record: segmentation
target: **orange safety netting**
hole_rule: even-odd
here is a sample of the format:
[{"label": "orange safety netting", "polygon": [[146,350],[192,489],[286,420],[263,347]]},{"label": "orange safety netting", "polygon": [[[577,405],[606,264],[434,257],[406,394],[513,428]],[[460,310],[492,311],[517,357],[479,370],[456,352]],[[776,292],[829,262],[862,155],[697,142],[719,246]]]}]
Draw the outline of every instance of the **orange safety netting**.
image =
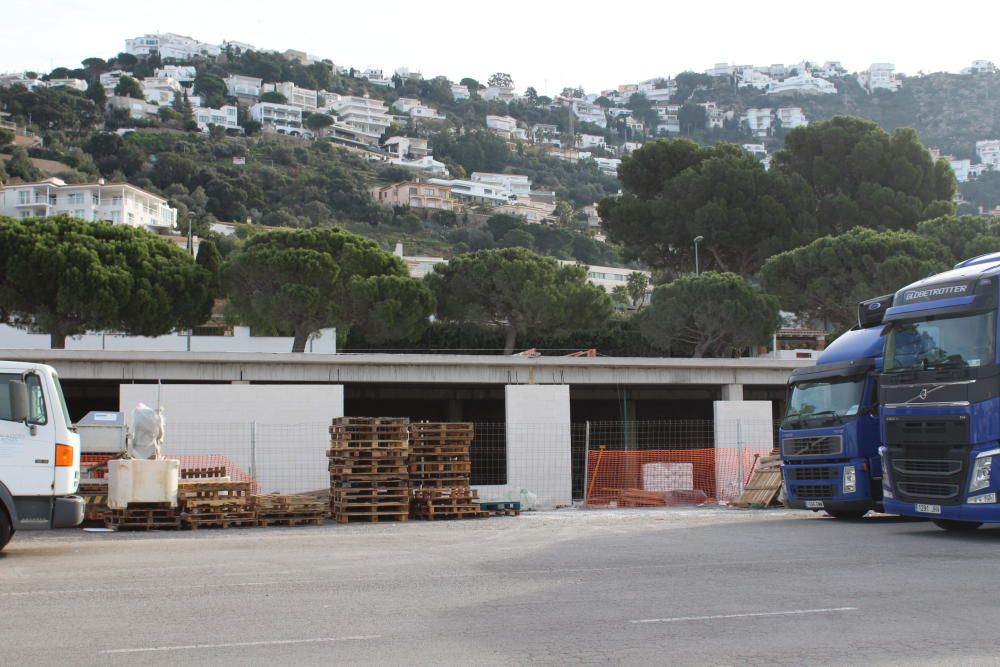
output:
[{"label": "orange safety netting", "polygon": [[739,496],[752,471],[756,456],[768,454],[769,449],[748,448],[671,450],[590,451],[587,462],[586,501],[587,506],[632,507],[678,505],[696,505],[714,500],[727,501]]}]

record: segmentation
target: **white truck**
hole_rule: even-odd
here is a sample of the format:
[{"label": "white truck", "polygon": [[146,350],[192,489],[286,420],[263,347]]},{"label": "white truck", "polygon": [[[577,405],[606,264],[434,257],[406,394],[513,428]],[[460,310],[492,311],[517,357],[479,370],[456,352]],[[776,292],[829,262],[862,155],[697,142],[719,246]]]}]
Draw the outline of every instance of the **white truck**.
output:
[{"label": "white truck", "polygon": [[80,439],[72,425],[58,377],[53,368],[43,364],[7,361],[0,361],[0,551],[4,548],[16,530],[44,529],[76,526],[82,522],[84,514],[84,499],[75,495],[80,481]]}]

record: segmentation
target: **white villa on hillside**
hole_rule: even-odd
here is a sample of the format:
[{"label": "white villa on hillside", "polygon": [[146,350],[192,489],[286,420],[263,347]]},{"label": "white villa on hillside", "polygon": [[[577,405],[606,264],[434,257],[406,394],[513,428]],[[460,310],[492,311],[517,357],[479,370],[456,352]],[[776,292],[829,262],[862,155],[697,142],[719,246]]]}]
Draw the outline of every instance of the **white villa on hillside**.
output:
[{"label": "white villa on hillside", "polygon": [[377,146],[382,135],[391,123],[387,107],[379,100],[364,97],[336,95],[327,99],[327,103],[337,114],[338,118],[333,127],[335,132],[339,134],[344,133],[351,134],[354,140],[364,144]]},{"label": "white villa on hillside", "polygon": [[249,109],[250,118],[265,127],[284,134],[299,135],[304,134],[302,123],[302,109],[292,105],[267,102],[258,102]]},{"label": "white villa on hillside", "polygon": [[172,33],[164,33],[160,34],[148,34],[125,40],[125,52],[138,56],[148,56],[156,52],[163,59],[189,60],[198,56],[216,57],[222,52],[219,45],[200,42],[191,37],[179,35]]},{"label": "white villa on hillside", "polygon": [[56,177],[39,182],[9,185],[0,189],[0,214],[15,218],[44,217],[63,213],[89,221],[107,220],[113,223],[146,228],[152,231],[160,231],[176,228],[177,210],[169,207],[166,200],[128,184],[106,184],[102,182],[90,184],[67,184]]}]

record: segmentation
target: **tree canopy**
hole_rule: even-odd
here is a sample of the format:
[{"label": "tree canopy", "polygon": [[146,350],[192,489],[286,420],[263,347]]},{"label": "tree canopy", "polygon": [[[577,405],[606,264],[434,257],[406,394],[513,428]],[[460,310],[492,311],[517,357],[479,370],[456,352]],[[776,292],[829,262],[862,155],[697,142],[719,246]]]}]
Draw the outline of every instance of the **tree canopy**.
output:
[{"label": "tree canopy", "polygon": [[173,330],[193,327],[204,322],[211,312],[210,276],[182,249],[173,243],[141,229],[104,222],[89,222],[60,215],[51,217],[22,219],[0,218],[0,313],[6,322],[19,327],[50,334],[53,348],[64,347],[66,336],[77,335],[89,330],[110,330],[145,336],[163,335]]},{"label": "tree canopy", "polygon": [[806,246],[776,255],[766,262],[761,272],[761,280],[764,288],[779,298],[783,308],[805,317],[823,320],[842,331],[856,322],[856,306],[859,301],[895,291],[909,283],[947,269],[953,260],[952,252],[931,237],[907,231],[880,231],[858,227],[840,235],[823,237]]},{"label": "tree canopy", "polygon": [[323,328],[337,327],[339,335],[346,336],[351,326],[361,329],[367,339],[377,343],[389,340],[405,340],[420,334],[433,310],[433,297],[425,285],[410,278],[402,261],[383,250],[374,242],[339,228],[317,228],[298,230],[278,230],[259,233],[248,239],[241,248],[230,256],[223,268],[223,277],[229,291],[229,317],[260,329],[294,336],[293,351],[302,353],[310,335]]},{"label": "tree canopy", "polygon": [[439,317],[446,320],[489,323],[504,326],[506,330],[505,354],[511,354],[519,336],[551,333],[562,330],[596,327],[610,316],[612,309],[611,300],[601,288],[587,283],[585,267],[575,265],[561,265],[554,259],[538,255],[525,248],[508,248],[483,250],[454,257],[446,264],[438,264],[426,280],[437,297]]},{"label": "tree canopy", "polygon": [[828,233],[839,233],[858,225],[878,229],[913,229],[919,221],[955,212],[952,200],[956,187],[953,173],[945,160],[934,161],[913,129],[898,129],[891,135],[873,122],[850,116],[839,116],[827,121],[817,122],[791,130],[785,139],[784,149],[775,153],[773,167],[777,172],[798,175],[806,180],[815,192],[820,227]]},{"label": "tree canopy", "polygon": [[726,143],[704,148],[688,140],[652,141],[624,159],[619,171],[624,189],[623,196],[603,199],[598,206],[603,225],[611,239],[622,244],[627,259],[640,259],[652,267],[680,271],[693,266],[692,240],[699,235],[705,238],[700,248],[706,256],[703,266],[745,275],[755,274],[766,258],[777,252],[797,247],[818,237],[812,192],[802,177],[766,171],[751,155],[738,146]]},{"label": "tree canopy", "polygon": [[781,322],[778,300],[773,296],[754,288],[744,278],[732,273],[705,272],[697,276],[686,276],[659,287],[653,293],[651,303],[640,315],[640,332],[654,346],[670,350],[674,354],[684,352],[698,358],[706,356],[729,356],[741,353],[752,346],[766,344]]},{"label": "tree canopy", "polygon": [[141,87],[137,80],[129,76],[122,75],[114,89],[114,95],[121,96],[142,100],[144,97]]}]

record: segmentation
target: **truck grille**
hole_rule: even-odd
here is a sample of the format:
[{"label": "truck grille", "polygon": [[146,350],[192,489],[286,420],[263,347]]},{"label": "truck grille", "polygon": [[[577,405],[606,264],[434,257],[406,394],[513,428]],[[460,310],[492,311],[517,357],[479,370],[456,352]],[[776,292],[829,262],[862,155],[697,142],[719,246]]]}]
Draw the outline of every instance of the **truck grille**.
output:
[{"label": "truck grille", "polygon": [[785,456],[828,456],[841,454],[843,450],[842,436],[837,435],[825,436],[805,437],[783,438],[782,443],[782,451]]},{"label": "truck grille", "polygon": [[835,468],[809,467],[797,468],[793,466],[787,466],[786,469],[789,479],[795,481],[818,480],[829,480],[838,478],[839,469]]},{"label": "truck grille", "polygon": [[833,485],[797,485],[794,492],[801,498],[807,499],[814,498],[829,498],[834,495],[836,487]]},{"label": "truck grille", "polygon": [[931,460],[909,459],[897,459],[892,462],[893,470],[898,473],[903,474],[909,474],[933,476],[946,476],[960,472],[963,462],[955,460]]},{"label": "truck grille", "polygon": [[936,499],[949,499],[953,498],[958,494],[959,486],[952,484],[937,484],[922,482],[900,482],[898,485],[900,491],[912,497]]}]

